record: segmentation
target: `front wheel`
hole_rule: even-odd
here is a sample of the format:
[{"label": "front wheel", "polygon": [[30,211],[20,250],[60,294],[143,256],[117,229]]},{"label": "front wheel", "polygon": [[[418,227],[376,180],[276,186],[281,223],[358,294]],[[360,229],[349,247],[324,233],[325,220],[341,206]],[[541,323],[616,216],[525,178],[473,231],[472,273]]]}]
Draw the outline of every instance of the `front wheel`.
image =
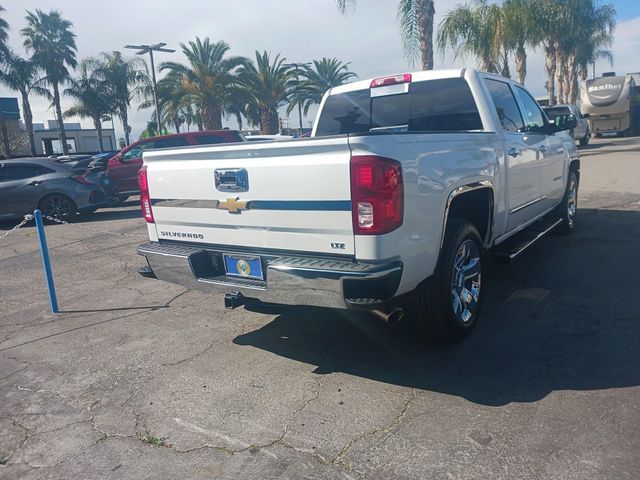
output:
[{"label": "front wheel", "polygon": [[581,146],[586,146],[589,144],[590,134],[589,130],[587,129],[585,133],[584,137],[581,138],[579,142]]},{"label": "front wheel", "polygon": [[482,276],[484,264],[484,250],[479,232],[471,223],[458,220],[450,220],[445,235],[443,247],[433,276],[418,286],[410,296],[409,305],[409,313],[419,329],[430,337],[454,341],[459,340],[468,334],[475,325],[480,312],[483,296]]},{"label": "front wheel", "polygon": [[557,228],[557,232],[563,234],[569,234],[574,230],[575,226],[577,212],[578,192],[579,180],[575,171],[570,170],[566,191],[562,201],[558,206],[557,212],[563,221]]}]

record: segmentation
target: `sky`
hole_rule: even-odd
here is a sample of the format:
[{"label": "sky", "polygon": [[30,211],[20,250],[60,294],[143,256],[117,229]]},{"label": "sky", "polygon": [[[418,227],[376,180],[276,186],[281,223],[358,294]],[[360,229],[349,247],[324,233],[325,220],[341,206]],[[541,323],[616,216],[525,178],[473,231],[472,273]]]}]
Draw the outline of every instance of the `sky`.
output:
[{"label": "sky", "polygon": [[[25,25],[25,10],[58,10],[72,22],[78,48],[78,59],[94,56],[103,51],[120,50],[126,44],[150,44],[162,42],[178,51],[173,54],[159,54],[156,61],[185,61],[179,45],[198,37],[210,37],[213,41],[224,40],[231,46],[230,54],[255,58],[255,50],[279,53],[290,62],[304,62],[325,57],[336,57],[343,62],[351,62],[350,67],[361,79],[415,70],[403,55],[400,33],[396,20],[397,0],[359,0],[357,8],[345,16],[338,13],[335,0],[297,0],[293,2],[278,0],[237,0],[233,2],[218,0],[183,0],[171,3],[154,0],[0,0],[0,4],[7,10],[2,14],[10,26],[9,46],[24,55],[20,31]],[[618,21],[613,48],[614,66],[601,62],[596,66],[597,75],[607,70],[623,73],[640,71],[640,0],[611,0],[618,12]],[[543,53],[541,48],[529,52],[526,85],[534,95],[543,95],[545,78]],[[476,58],[455,58],[451,51],[444,56],[436,55],[435,68],[476,66]],[[133,138],[137,138],[151,117],[152,110],[138,110],[135,104],[130,114]],[[44,98],[33,96],[31,100],[35,123],[55,118]],[[435,0],[436,26],[447,12],[455,7],[462,0]],[[0,85],[0,96],[18,96]],[[312,109],[302,123],[307,128],[315,113]],[[295,112],[288,123],[293,127],[299,126]],[[123,129],[116,120],[116,137],[122,136]],[[236,128],[235,121],[229,117],[223,124]],[[82,125],[90,129],[91,120],[81,120]],[[63,109],[70,104],[68,99],[63,99]]]}]

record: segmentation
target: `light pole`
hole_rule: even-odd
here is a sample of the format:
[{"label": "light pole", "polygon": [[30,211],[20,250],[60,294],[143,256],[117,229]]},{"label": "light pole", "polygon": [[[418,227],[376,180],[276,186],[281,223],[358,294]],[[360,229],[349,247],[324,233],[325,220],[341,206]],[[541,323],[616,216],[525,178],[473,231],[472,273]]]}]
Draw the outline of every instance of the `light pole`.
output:
[{"label": "light pole", "polygon": [[296,73],[296,93],[298,96],[298,100],[297,104],[299,117],[300,135],[302,135],[303,126],[302,119],[302,112],[300,99],[299,94],[299,66],[305,67],[311,64],[307,62],[305,63],[290,63],[285,66],[295,67]]},{"label": "light pole", "polygon": [[153,88],[153,92],[156,114],[156,118],[158,131],[161,135],[162,130],[160,108],[158,102],[154,60],[153,53],[154,51],[170,53],[174,53],[176,51],[172,49],[163,48],[167,43],[158,43],[153,45],[125,45],[125,48],[138,50],[137,55],[143,55],[149,52],[150,58]]}]

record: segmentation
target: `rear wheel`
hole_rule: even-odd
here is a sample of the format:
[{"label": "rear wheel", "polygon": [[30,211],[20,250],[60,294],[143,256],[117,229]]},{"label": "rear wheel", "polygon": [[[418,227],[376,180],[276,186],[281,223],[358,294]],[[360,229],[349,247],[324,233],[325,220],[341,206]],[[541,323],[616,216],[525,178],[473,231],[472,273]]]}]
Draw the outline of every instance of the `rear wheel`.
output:
[{"label": "rear wheel", "polygon": [[443,247],[433,276],[418,286],[416,290],[411,294],[409,302],[409,312],[418,328],[430,337],[455,341],[461,339],[468,334],[474,326],[479,315],[483,298],[482,277],[484,262],[484,252],[480,235],[477,229],[470,223],[458,220],[449,220]]},{"label": "rear wheel", "polygon": [[122,204],[128,200],[129,196],[130,195],[126,195],[122,194],[123,195],[117,195],[115,200],[115,204],[118,205]]},{"label": "rear wheel", "polygon": [[65,221],[69,221],[73,215],[77,212],[77,208],[74,202],[68,197],[62,194],[51,194],[44,197],[40,202],[39,207],[44,217],[48,217]]}]

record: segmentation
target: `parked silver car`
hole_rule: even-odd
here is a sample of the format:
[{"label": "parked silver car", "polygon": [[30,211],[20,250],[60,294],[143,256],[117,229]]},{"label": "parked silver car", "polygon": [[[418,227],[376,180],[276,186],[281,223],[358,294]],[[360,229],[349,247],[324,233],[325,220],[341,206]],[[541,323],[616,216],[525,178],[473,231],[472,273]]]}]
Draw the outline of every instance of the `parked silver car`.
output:
[{"label": "parked silver car", "polygon": [[556,117],[563,115],[572,114],[576,117],[577,125],[570,133],[574,140],[578,140],[581,146],[585,146],[589,144],[590,132],[588,120],[589,114],[583,115],[577,105],[571,104],[558,104],[553,106],[544,106],[542,107],[549,119],[552,120]]},{"label": "parked silver car", "polygon": [[71,165],[59,162],[54,159],[42,159],[25,158],[0,161],[0,220],[23,216],[39,207],[43,215],[61,219],[68,219],[77,213],[90,213],[101,207],[106,205],[107,201],[104,190],[82,171],[74,170]]}]

